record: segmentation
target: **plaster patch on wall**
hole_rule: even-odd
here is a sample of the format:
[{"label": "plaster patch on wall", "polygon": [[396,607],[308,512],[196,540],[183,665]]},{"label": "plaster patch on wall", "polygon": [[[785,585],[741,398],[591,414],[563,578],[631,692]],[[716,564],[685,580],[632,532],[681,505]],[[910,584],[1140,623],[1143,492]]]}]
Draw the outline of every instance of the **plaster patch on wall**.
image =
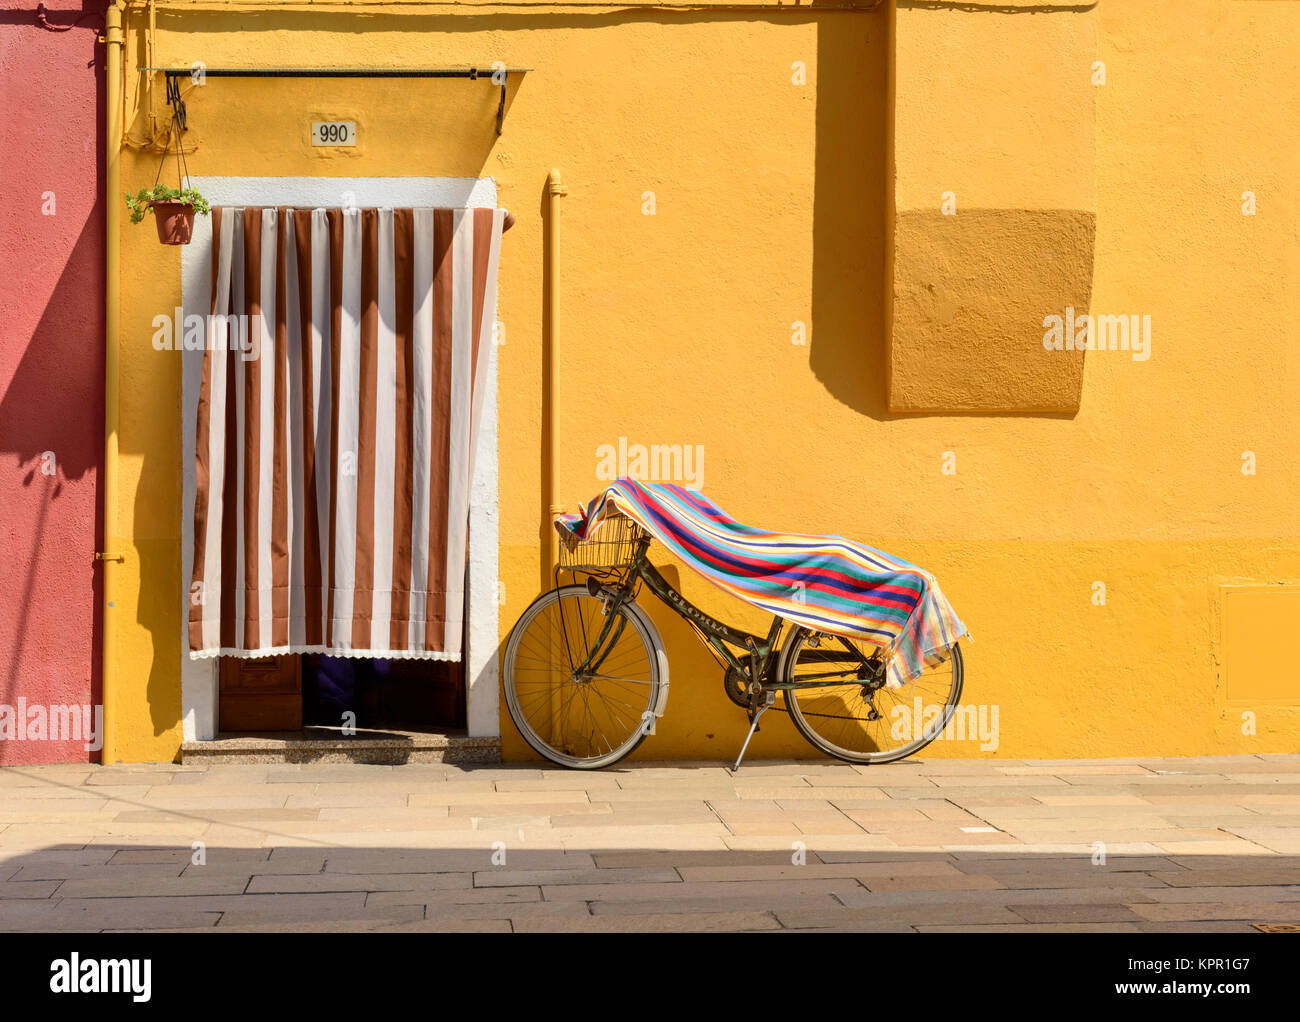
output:
[{"label": "plaster patch on wall", "polygon": [[1300,702],[1300,585],[1241,585],[1220,587],[1220,629],[1219,658],[1226,700],[1233,703]]},{"label": "plaster patch on wall", "polygon": [[947,216],[936,209],[898,211],[894,228],[893,328],[889,370],[889,408],[897,412],[949,412],[953,411],[1075,413],[1081,404],[1085,351],[1044,349],[1045,316],[1065,316],[1067,307],[1081,315],[1090,311],[1096,214],[1081,210],[971,209]]}]

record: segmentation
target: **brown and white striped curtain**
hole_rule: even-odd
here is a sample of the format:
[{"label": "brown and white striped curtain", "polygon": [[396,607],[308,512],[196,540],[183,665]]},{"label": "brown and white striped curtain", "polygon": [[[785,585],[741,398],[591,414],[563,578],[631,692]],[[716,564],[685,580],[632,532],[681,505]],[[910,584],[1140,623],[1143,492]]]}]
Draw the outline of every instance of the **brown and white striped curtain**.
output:
[{"label": "brown and white striped curtain", "polygon": [[470,483],[494,317],[503,209],[309,209],[214,208],[213,212],[212,294],[196,431],[195,547],[189,623],[190,655],[254,657],[303,651],[356,656],[459,659],[461,653]]}]

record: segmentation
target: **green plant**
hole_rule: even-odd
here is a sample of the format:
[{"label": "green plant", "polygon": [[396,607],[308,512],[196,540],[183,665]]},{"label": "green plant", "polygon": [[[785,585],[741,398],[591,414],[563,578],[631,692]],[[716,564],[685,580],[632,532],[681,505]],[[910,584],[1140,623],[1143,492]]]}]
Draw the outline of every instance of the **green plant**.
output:
[{"label": "green plant", "polygon": [[126,203],[130,213],[130,223],[140,223],[150,208],[150,202],[178,202],[189,205],[199,214],[208,215],[210,211],[209,202],[194,188],[178,189],[163,185],[157,184],[149,188],[143,188],[134,195],[126,194]]}]

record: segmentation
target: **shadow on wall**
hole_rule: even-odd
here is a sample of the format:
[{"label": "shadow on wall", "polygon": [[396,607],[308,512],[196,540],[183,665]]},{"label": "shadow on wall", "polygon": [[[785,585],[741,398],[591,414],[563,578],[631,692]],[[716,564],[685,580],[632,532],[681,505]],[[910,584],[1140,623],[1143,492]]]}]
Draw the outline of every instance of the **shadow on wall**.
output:
[{"label": "shadow on wall", "polygon": [[[887,180],[893,172],[890,125],[888,4],[882,4],[877,16],[825,20],[819,28],[810,365],[831,396],[872,419],[884,421],[925,416],[1020,415],[1070,419],[1079,411],[1085,352],[1045,351],[1039,324],[1045,312],[1088,311],[1091,299],[1096,215],[1090,210],[966,209],[958,216],[942,215],[937,194],[934,209],[899,210],[895,224]],[[1092,10],[1096,3],[1018,5],[919,0],[899,0],[899,7],[968,15],[1079,14]],[[892,363],[886,320],[889,232],[895,247]]]},{"label": "shadow on wall", "polygon": [[[21,467],[21,483],[25,488],[39,484],[45,452],[54,452],[57,477],[50,498],[60,497],[64,481],[73,482],[96,470],[102,458],[103,358],[103,201],[97,201],[70,251],[51,296],[23,349],[22,356],[0,400],[0,452],[15,455]],[[87,397],[98,401],[96,409],[83,406]]]},{"label": "shadow on wall", "polygon": [[[39,675],[27,643],[32,627],[44,627],[50,612],[38,590],[43,557],[71,558],[95,545],[100,532],[98,502],[94,520],[70,520],[56,504],[66,484],[95,473],[101,458],[103,304],[99,287],[87,292],[87,283],[102,279],[102,208],[99,204],[85,223],[0,402],[0,452],[15,455],[22,493],[6,495],[7,517],[36,504],[34,519],[22,514],[23,523],[5,538],[18,547],[7,550],[11,565],[21,565],[21,581],[11,575],[4,583],[14,609],[12,640],[0,654],[7,669],[0,681],[0,703],[11,704],[21,695],[32,701],[45,697],[29,686],[17,689],[20,675],[30,680]],[[84,563],[87,588],[81,593],[63,593],[64,600],[92,599],[98,635],[99,593],[97,564],[87,557]],[[99,399],[87,413],[84,398],[99,393]],[[98,678],[97,654],[92,659],[92,678]]]},{"label": "shadow on wall", "polygon": [[809,354],[812,371],[833,397],[861,413],[880,419],[887,418],[887,340],[883,332],[885,292],[887,129],[889,38],[887,3],[871,16],[847,16],[824,19],[818,30],[815,179],[813,191],[813,262]]}]

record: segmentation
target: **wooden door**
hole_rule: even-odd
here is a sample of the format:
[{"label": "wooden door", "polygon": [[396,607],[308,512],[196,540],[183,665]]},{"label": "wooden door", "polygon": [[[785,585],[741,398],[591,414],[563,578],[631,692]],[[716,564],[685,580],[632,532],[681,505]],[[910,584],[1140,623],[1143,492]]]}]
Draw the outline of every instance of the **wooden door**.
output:
[{"label": "wooden door", "polygon": [[224,732],[247,731],[297,731],[302,726],[301,658],[297,654],[258,659],[220,658],[219,685],[219,729]]}]

